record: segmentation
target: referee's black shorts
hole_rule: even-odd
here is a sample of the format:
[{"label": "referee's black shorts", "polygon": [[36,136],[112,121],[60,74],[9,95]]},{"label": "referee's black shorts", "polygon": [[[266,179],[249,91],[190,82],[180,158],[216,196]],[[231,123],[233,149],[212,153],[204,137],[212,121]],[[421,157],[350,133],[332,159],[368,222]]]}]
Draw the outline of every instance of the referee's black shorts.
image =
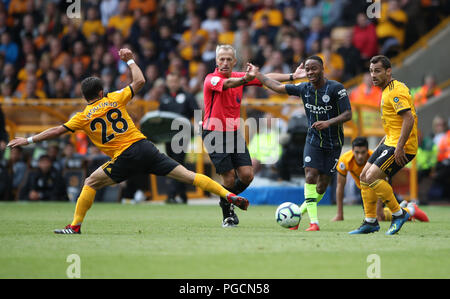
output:
[{"label": "referee's black shorts", "polygon": [[124,151],[115,159],[113,159],[105,163],[102,167],[104,171],[114,182],[119,183],[137,174],[153,174],[161,176],[165,176],[180,164],[158,150],[153,143],[143,138],[142,140],[135,142]]},{"label": "referee's black shorts", "polygon": [[252,166],[252,162],[250,156],[245,140],[239,131],[228,131],[224,132],[220,131],[215,131],[203,130],[202,135],[203,143],[218,174],[222,174],[234,169],[236,169],[242,166]]},{"label": "referee's black shorts", "polygon": [[[395,147],[388,146],[382,143],[369,158],[368,163],[374,164],[378,166],[389,178],[392,178],[403,166],[398,165],[395,161],[394,156]],[[411,154],[405,154],[409,162],[414,159],[415,155]]]}]

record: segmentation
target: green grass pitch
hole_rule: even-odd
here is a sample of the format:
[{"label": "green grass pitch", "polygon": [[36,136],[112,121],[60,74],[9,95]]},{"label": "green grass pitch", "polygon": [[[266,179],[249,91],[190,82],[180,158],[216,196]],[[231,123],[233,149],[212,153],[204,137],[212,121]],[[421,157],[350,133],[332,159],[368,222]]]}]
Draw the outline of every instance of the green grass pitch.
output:
[{"label": "green grass pitch", "polygon": [[248,279],[291,278],[367,278],[367,272],[373,261],[368,259],[368,255],[375,254],[379,257],[379,273],[382,278],[450,278],[450,207],[424,206],[423,210],[427,212],[430,219],[429,223],[407,222],[398,235],[384,236],[390,223],[382,222],[380,232],[368,235],[349,236],[347,232],[360,226],[363,217],[361,206],[345,206],[345,222],[330,222],[336,211],[335,206],[319,206],[320,232],[304,232],[308,222],[308,217],[302,219],[299,232],[281,228],[275,221],[275,206],[250,206],[248,211],[237,211],[241,222],[238,228],[221,228],[221,212],[219,206],[187,205],[128,205],[95,203],[89,212],[82,228],[83,235],[54,235],[52,229],[61,228],[71,221],[75,204],[67,203],[0,203],[0,278],[66,278],[66,271],[70,264],[66,260],[69,255],[76,254],[80,257],[81,278],[205,278],[228,279],[233,278]]}]

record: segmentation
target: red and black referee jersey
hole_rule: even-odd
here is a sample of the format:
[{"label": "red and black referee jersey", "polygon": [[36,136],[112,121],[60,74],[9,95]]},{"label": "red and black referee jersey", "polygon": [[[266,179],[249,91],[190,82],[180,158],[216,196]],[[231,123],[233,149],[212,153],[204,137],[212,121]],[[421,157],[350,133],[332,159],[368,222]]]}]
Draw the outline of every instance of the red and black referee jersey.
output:
[{"label": "red and black referee jersey", "polygon": [[[228,78],[220,74],[217,67],[214,72],[207,75],[204,82],[204,108],[205,110],[203,122],[203,130],[216,131],[235,131],[239,128],[240,108],[243,92],[243,86],[248,86],[252,85],[263,86],[257,78],[245,84],[238,87],[223,89],[223,83]],[[244,77],[245,72],[232,72],[231,78],[237,78]]]}]

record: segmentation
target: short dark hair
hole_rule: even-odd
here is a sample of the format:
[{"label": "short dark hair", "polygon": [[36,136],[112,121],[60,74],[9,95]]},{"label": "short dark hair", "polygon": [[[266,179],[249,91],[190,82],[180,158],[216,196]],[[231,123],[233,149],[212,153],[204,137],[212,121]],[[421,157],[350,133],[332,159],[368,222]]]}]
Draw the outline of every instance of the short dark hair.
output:
[{"label": "short dark hair", "polygon": [[38,161],[47,160],[52,161],[49,155],[45,154],[42,154],[38,159]]},{"label": "short dark hair", "polygon": [[319,56],[313,55],[305,59],[305,64],[307,60],[314,60],[318,61],[321,65],[321,66],[325,65],[323,63],[323,61]]},{"label": "short dark hair", "polygon": [[368,148],[368,141],[366,137],[356,137],[352,142],[352,148],[357,147],[364,147]]},{"label": "short dark hair", "polygon": [[381,62],[382,65],[384,69],[387,69],[392,67],[389,58],[383,55],[378,55],[373,57],[372,57],[370,61],[371,64],[375,64],[379,62]]},{"label": "short dark hair", "polygon": [[90,101],[98,97],[99,92],[104,89],[103,88],[103,83],[101,79],[97,77],[88,77],[81,82],[81,90],[84,97],[87,101]]}]

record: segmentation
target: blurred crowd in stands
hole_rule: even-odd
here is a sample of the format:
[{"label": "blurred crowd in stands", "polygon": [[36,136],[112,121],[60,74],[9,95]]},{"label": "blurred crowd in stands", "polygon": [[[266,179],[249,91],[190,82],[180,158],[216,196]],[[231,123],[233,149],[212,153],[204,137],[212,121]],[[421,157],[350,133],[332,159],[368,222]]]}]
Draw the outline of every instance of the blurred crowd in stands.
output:
[{"label": "blurred crowd in stands", "polygon": [[[80,18],[70,18],[68,12],[75,1],[41,0],[0,0],[0,99],[7,101],[12,98],[30,99],[49,98],[81,98],[80,81],[89,76],[102,77],[107,92],[123,88],[131,81],[129,69],[119,58],[118,49],[124,47],[132,49],[147,80],[145,87],[136,97],[150,101],[159,101],[167,89],[165,78],[170,73],[178,73],[183,90],[195,96],[200,108],[203,104],[203,82],[205,75],[215,69],[215,49],[218,44],[232,44],[238,52],[237,70],[242,70],[248,61],[260,67],[262,72],[292,72],[307,56],[315,54],[324,59],[326,77],[344,82],[362,73],[364,81],[351,92],[351,101],[378,106],[381,91],[373,85],[367,71],[369,58],[380,53],[392,57],[406,49],[440,22],[448,13],[448,2],[441,0],[381,0],[380,18],[369,18],[367,12],[373,1],[329,0],[241,0],[237,1],[213,0],[81,0]],[[26,154],[20,149],[10,151],[3,161],[2,175],[6,170],[11,176],[14,198],[51,198],[69,187],[54,190],[46,195],[32,194],[34,186],[44,186],[48,181],[61,187],[63,182],[55,181],[53,171],[62,172],[72,167],[67,167],[67,161],[81,160],[86,170],[97,165],[106,158],[79,135],[52,149],[58,154],[51,153],[50,142],[41,157],[34,152]],[[424,85],[412,89],[417,105],[423,104],[440,93],[432,74],[426,74]],[[267,98],[272,95],[265,89],[249,86],[243,96],[254,98]],[[30,166],[36,173],[21,180],[21,174]],[[22,195],[17,195],[18,182],[28,181]],[[444,134],[447,148],[442,161],[448,160],[449,134]],[[0,141],[0,152],[4,151],[5,141]],[[1,135],[0,140],[8,140],[7,135]],[[80,138],[81,142],[74,142],[74,138]],[[433,146],[440,147],[436,141]]]},{"label": "blurred crowd in stands", "polygon": [[231,44],[236,47],[239,59],[236,69],[242,69],[247,61],[253,62],[265,72],[291,72],[307,56],[317,54],[325,60],[325,71],[328,77],[343,82],[366,70],[368,58],[379,53],[391,56],[406,48],[440,22],[446,13],[445,1],[433,0],[383,0],[380,7],[380,18],[368,18],[367,13],[372,1],[328,0],[246,0],[242,1],[208,0],[91,0],[81,1],[80,18],[70,18],[72,1],[44,0],[0,0],[0,77],[2,97],[35,98],[81,98],[80,81],[87,76],[95,75],[104,79],[106,91],[123,88],[130,81],[130,71],[118,56],[118,48],[129,47],[136,53],[136,60],[144,71],[148,83],[138,96],[148,100],[158,100],[163,90],[163,83],[167,73],[176,72],[181,73],[184,89],[194,94],[201,94],[203,77],[215,67],[215,49],[217,44]]}]

